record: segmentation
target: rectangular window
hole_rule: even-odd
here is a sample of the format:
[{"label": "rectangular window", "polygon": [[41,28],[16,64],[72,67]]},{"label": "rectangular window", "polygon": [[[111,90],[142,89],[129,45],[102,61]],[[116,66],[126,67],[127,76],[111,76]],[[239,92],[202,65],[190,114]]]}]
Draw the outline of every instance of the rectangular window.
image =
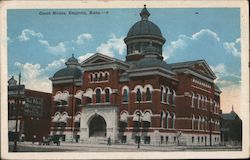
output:
[{"label": "rectangular window", "polygon": [[166,136],[166,145],[168,142],[168,136]]},{"label": "rectangular window", "polygon": [[161,144],[163,144],[164,138],[165,137],[161,136]]},{"label": "rectangular window", "polygon": [[192,137],[192,143],[194,143],[194,137]]},{"label": "rectangular window", "polygon": [[121,143],[126,143],[127,136],[126,138],[126,136],[122,136]]},{"label": "rectangular window", "polygon": [[176,142],[176,137],[174,135],[174,142]]},{"label": "rectangular window", "polygon": [[144,144],[150,144],[150,136],[145,136],[144,139]]}]

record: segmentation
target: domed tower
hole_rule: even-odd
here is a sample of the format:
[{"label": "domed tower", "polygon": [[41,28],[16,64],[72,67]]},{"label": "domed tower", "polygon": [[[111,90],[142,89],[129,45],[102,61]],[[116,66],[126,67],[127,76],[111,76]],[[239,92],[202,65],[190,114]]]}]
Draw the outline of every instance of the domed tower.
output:
[{"label": "domed tower", "polygon": [[127,46],[127,52],[126,61],[136,61],[144,57],[144,55],[148,53],[147,49],[150,49],[152,55],[152,51],[154,52],[153,54],[157,56],[158,59],[163,59],[162,54],[162,47],[165,42],[165,38],[163,37],[159,27],[152,22],[148,20],[150,14],[147,9],[145,4],[144,7],[140,13],[141,19],[141,20],[135,23],[130,29],[128,33],[126,38],[124,40]]},{"label": "domed tower", "polygon": [[74,56],[74,54],[71,55],[73,56],[69,58],[65,63],[67,67],[64,68],[56,72],[52,78],[50,79],[52,80],[61,79],[69,77],[69,78],[74,77],[76,79],[77,79],[81,78],[82,72],[80,68],[78,67],[79,65],[78,61]]}]

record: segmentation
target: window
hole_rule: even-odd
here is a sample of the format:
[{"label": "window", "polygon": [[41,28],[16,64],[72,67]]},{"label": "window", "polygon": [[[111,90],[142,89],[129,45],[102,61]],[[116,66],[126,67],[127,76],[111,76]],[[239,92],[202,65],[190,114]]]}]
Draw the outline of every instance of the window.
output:
[{"label": "window", "polygon": [[205,138],[201,137],[201,141],[203,144],[203,139]]},{"label": "window", "polygon": [[161,88],[161,94],[160,101],[163,102],[164,102],[164,92],[162,91],[164,91],[162,86]]},{"label": "window", "polygon": [[194,107],[194,103],[195,97],[194,93],[192,91],[192,102],[191,107],[193,108]]},{"label": "window", "polygon": [[77,99],[76,97],[75,102],[76,107],[80,105],[81,103],[81,99]]},{"label": "window", "polygon": [[151,92],[149,88],[147,88],[146,91],[146,101],[151,101]]},{"label": "window", "polygon": [[96,91],[96,103],[101,103],[101,91],[102,90],[98,89]]},{"label": "window", "polygon": [[140,89],[138,87],[136,95],[136,101],[141,101],[142,97]]},{"label": "window", "polygon": [[93,74],[90,74],[90,80],[92,83],[93,79]]},{"label": "window", "polygon": [[124,89],[123,95],[122,99],[123,97],[123,102],[128,102],[128,90],[126,89]]},{"label": "window", "polygon": [[75,122],[74,126],[77,128],[80,128],[80,122]]},{"label": "window", "polygon": [[194,125],[195,121],[195,117],[196,116],[192,115],[192,130],[196,129],[195,128],[195,123]]},{"label": "window", "polygon": [[174,112],[172,115],[172,128],[175,128],[175,117],[176,119]]},{"label": "window", "polygon": [[176,136],[174,136],[174,144],[176,141]]},{"label": "window", "polygon": [[192,137],[192,143],[194,143],[194,137]]},{"label": "window", "polygon": [[199,102],[200,100],[200,97],[197,93],[197,108],[200,108],[199,104],[200,105],[199,103],[201,102]]},{"label": "window", "polygon": [[95,72],[94,81],[97,81],[98,79],[98,74],[96,73]]},{"label": "window", "polygon": [[175,105],[175,100],[176,94],[174,90],[172,90],[172,105]]},{"label": "window", "polygon": [[102,73],[99,73],[99,81],[102,81],[103,80],[103,76]]},{"label": "window", "polygon": [[169,96],[171,93],[170,94],[169,88],[167,88],[167,92],[166,97],[167,95],[166,99],[168,105],[169,103]]},{"label": "window", "polygon": [[150,144],[150,136],[145,136],[144,139],[144,144]]},{"label": "window", "polygon": [[121,141],[121,143],[126,143],[127,136],[126,138],[126,136],[122,136]]},{"label": "window", "polygon": [[151,123],[147,121],[143,121],[143,127],[148,128],[150,127]]},{"label": "window", "polygon": [[106,71],[104,79],[107,80],[108,80],[108,73]]},{"label": "window", "polygon": [[105,102],[110,102],[110,93],[109,89],[105,89]]},{"label": "window", "polygon": [[168,136],[166,136],[166,145],[168,142]]},{"label": "window", "polygon": [[165,127],[168,128],[169,128],[169,124],[168,126],[169,120],[168,122],[169,117],[169,113],[167,111],[166,113],[166,122]]},{"label": "window", "polygon": [[200,141],[200,137],[198,137],[198,144]]},{"label": "window", "polygon": [[163,144],[164,138],[165,137],[161,136],[161,144]]}]

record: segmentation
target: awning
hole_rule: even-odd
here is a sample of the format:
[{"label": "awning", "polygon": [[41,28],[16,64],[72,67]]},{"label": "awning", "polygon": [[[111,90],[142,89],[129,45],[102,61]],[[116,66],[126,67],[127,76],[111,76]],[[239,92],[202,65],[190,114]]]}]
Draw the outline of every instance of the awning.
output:
[{"label": "awning", "polygon": [[69,117],[65,114],[64,114],[60,117],[59,121],[62,122],[67,123],[67,118]]},{"label": "awning", "polygon": [[151,114],[148,112],[147,112],[143,115],[142,120],[143,121],[151,122]]},{"label": "awning", "polygon": [[61,98],[60,100],[61,94],[57,94],[53,97],[54,99],[52,100],[59,102],[60,102]]},{"label": "awning", "polygon": [[77,114],[74,118],[74,122],[80,122],[81,114]]},{"label": "awning", "polygon": [[52,122],[58,122],[60,117],[60,114],[58,114],[54,116]]},{"label": "awning", "polygon": [[139,116],[139,113],[136,113],[133,118],[133,121],[141,121],[142,117],[142,115]]},{"label": "awning", "polygon": [[84,96],[87,97],[92,98],[93,92],[92,90],[87,90],[85,94],[84,92]]},{"label": "awning", "polygon": [[64,101],[67,101],[68,103],[69,93],[64,92],[64,94],[63,92],[60,99]]},{"label": "awning", "polygon": [[126,122],[127,124],[128,114],[125,112],[121,114],[120,117],[120,121],[122,122]]},{"label": "awning", "polygon": [[82,99],[83,91],[78,91],[74,97],[81,100]]}]

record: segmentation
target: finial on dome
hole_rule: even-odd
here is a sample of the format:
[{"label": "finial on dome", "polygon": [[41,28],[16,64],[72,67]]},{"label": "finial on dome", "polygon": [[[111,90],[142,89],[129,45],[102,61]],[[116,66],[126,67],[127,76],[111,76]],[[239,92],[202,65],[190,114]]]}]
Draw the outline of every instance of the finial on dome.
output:
[{"label": "finial on dome", "polygon": [[148,20],[148,18],[150,15],[150,14],[147,9],[146,7],[146,3],[144,6],[144,7],[141,12],[140,15],[143,21],[144,20]]},{"label": "finial on dome", "polygon": [[74,58],[74,53],[72,53],[72,58]]}]

